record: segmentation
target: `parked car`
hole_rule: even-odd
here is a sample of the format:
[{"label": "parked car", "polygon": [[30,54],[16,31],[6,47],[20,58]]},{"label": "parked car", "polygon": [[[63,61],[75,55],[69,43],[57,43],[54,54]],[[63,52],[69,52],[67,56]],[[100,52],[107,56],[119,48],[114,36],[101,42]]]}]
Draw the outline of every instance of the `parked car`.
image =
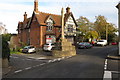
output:
[{"label": "parked car", "polygon": [[55,46],[55,44],[53,43],[48,43],[44,45],[43,48],[44,51],[52,51],[52,50]]},{"label": "parked car", "polygon": [[100,45],[103,46],[107,45],[107,40],[100,40],[98,41],[97,41],[96,45]]},{"label": "parked car", "polygon": [[36,50],[34,46],[25,46],[22,50],[23,53],[31,53],[36,52]]},{"label": "parked car", "polygon": [[112,42],[111,45],[117,45],[119,43],[115,42]]},{"label": "parked car", "polygon": [[94,46],[88,42],[81,42],[78,44],[78,48],[92,48]]}]

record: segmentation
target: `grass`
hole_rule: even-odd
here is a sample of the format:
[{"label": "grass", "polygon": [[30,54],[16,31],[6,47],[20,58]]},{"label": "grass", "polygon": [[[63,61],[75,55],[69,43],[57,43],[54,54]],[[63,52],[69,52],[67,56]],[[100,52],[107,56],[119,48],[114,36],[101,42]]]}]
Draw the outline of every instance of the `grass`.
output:
[{"label": "grass", "polygon": [[21,54],[21,52],[15,51],[10,51],[10,54]]}]

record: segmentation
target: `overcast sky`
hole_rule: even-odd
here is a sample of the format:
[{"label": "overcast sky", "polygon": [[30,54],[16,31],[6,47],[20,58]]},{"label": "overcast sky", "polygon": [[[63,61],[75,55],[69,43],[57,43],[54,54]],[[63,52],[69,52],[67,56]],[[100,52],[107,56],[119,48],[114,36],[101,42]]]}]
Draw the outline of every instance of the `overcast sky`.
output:
[{"label": "overcast sky", "polygon": [[[87,17],[91,22],[94,22],[95,20],[95,16],[101,15],[106,17],[108,22],[115,24],[117,27],[118,25],[118,11],[116,7],[114,7],[118,4],[119,0],[58,0],[60,1],[56,0],[38,0],[39,2],[39,11],[49,13],[55,14],[59,14],[60,16],[62,6],[64,8],[66,8],[68,5],[71,9],[71,11],[72,11],[75,18],[76,19],[77,19],[81,16]],[[9,33],[17,33],[16,28],[17,30],[17,26],[19,21],[23,21],[23,16],[24,12],[27,12],[28,16],[28,17],[32,17],[31,16],[33,12],[34,6],[34,0],[2,0],[0,3],[0,22],[1,22],[6,25],[6,29],[7,28]]]}]

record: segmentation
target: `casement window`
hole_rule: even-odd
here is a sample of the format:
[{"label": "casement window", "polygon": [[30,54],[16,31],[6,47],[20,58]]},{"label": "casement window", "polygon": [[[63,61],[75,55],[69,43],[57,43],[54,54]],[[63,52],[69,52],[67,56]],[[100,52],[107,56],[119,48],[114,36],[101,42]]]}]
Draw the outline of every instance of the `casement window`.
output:
[{"label": "casement window", "polygon": [[73,25],[69,24],[68,24],[68,29],[67,27],[68,31],[69,32],[73,32]]},{"label": "casement window", "polygon": [[53,23],[51,22],[47,22],[47,29],[45,30],[50,31],[54,30],[53,29]]}]

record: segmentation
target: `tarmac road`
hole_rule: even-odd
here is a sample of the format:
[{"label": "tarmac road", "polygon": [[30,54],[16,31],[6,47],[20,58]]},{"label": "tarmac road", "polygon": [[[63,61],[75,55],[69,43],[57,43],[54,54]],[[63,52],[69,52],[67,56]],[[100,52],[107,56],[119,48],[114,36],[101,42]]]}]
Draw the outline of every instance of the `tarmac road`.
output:
[{"label": "tarmac road", "polygon": [[[34,68],[33,68],[26,70],[16,72],[16,73],[5,76],[5,78],[101,78],[99,79],[103,80],[104,72],[104,67],[106,58],[108,54],[108,53],[117,48],[117,46],[107,46],[103,47],[94,47],[90,49],[77,49],[77,55],[73,57],[59,61],[51,63],[47,63]],[[24,63],[23,64],[24,66]]]}]

